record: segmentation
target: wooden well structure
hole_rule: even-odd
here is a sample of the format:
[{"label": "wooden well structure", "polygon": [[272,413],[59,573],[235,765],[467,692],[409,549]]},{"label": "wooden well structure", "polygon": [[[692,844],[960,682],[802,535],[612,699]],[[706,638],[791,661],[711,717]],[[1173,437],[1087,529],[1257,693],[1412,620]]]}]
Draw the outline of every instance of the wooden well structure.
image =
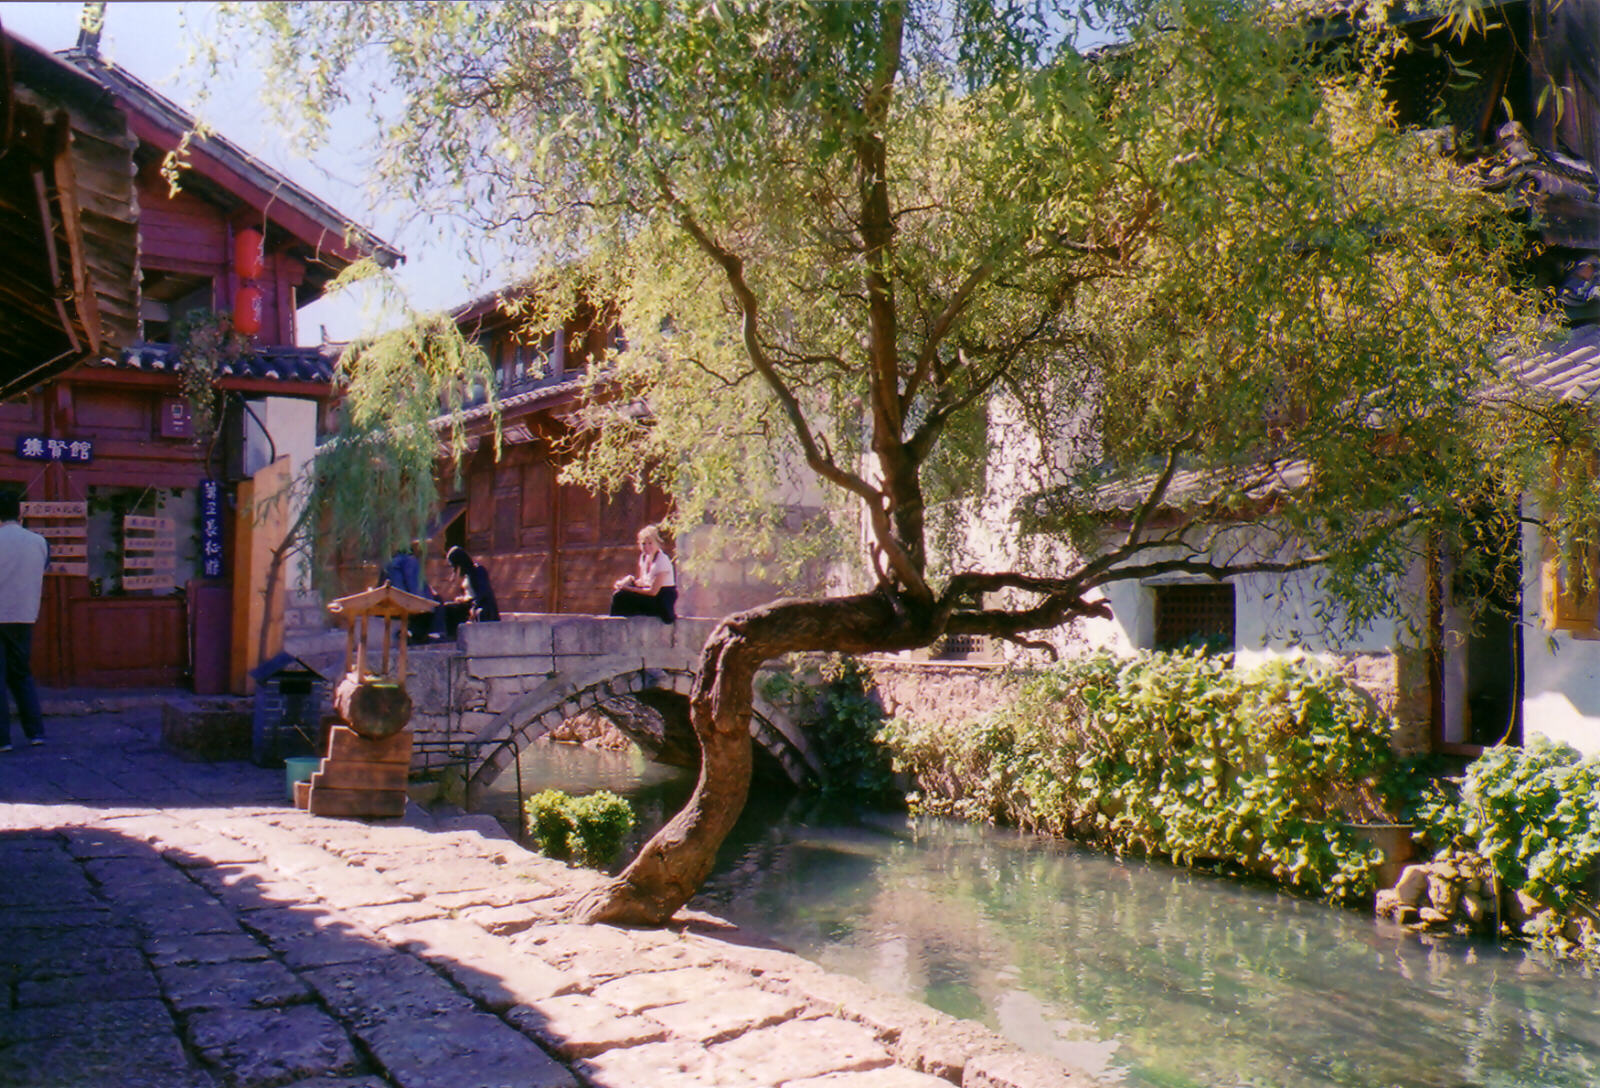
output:
[{"label": "wooden well structure", "polygon": [[[433,611],[438,602],[385,585],[334,600],[327,606],[330,613],[349,628],[344,674],[335,691],[334,705],[344,723],[329,732],[328,749],[310,780],[295,785],[295,805],[320,816],[397,817],[404,813],[413,737],[408,725],[412,705],[405,689],[408,617]],[[371,632],[381,625],[381,645],[371,645]]]}]

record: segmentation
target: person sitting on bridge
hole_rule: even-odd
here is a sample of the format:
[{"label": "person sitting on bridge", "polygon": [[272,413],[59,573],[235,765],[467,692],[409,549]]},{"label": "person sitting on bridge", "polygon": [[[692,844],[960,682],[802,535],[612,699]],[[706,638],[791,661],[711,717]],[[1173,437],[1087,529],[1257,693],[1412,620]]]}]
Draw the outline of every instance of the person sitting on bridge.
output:
[{"label": "person sitting on bridge", "polygon": [[[391,585],[406,593],[438,601],[439,597],[424,579],[421,559],[422,545],[420,541],[412,541],[409,548],[396,550],[382,573],[379,585]],[[413,645],[427,644],[434,634],[443,634],[444,618],[441,605],[431,613],[423,613],[410,616],[407,623],[409,641]]]},{"label": "person sitting on bridge", "polygon": [[677,594],[673,564],[664,551],[659,528],[648,524],[636,534],[640,552],[638,572],[618,579],[615,583],[610,609],[611,616],[653,616],[668,624],[674,623]]},{"label": "person sitting on bridge", "polygon": [[452,637],[460,622],[498,622],[500,616],[488,573],[482,565],[473,561],[469,553],[462,546],[452,546],[446,553],[446,560],[461,579],[461,594],[445,605],[446,637]]}]

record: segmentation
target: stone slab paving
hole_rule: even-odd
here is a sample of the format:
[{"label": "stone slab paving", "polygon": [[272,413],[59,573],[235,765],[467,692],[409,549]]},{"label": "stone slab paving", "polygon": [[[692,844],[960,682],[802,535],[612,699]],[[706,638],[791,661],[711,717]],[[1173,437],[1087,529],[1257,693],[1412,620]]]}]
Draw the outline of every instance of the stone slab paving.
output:
[{"label": "stone slab paving", "polygon": [[562,911],[599,877],[531,854],[479,817],[362,823],[313,817],[284,806],[282,774],[239,763],[187,763],[160,752],[158,708],[134,703],[112,711],[48,720],[47,744],[0,755],[0,1088],[948,1088],[1093,1088],[1090,1078],[1021,1051],[993,1032],[830,973],[786,952],[745,943],[723,922],[685,911],[672,927],[652,931],[569,924]]}]

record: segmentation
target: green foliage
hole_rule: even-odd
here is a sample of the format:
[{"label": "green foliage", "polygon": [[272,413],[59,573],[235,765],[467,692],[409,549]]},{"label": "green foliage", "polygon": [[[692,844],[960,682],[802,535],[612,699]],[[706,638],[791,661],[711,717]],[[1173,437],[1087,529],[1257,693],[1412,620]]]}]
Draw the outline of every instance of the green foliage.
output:
[{"label": "green foliage", "polygon": [[[484,351],[466,339],[447,317],[420,317],[400,329],[352,344],[341,357],[335,381],[342,395],[336,432],[319,446],[317,458],[308,468],[309,513],[299,527],[318,562],[314,568],[323,591],[336,592],[335,569],[343,563],[379,564],[414,540],[426,538],[426,525],[440,503],[436,477],[441,454],[459,464],[470,448],[459,413],[474,393],[494,389],[494,374]],[[498,449],[498,411],[491,412],[494,437]]]},{"label": "green foliage", "polygon": [[1051,668],[1022,686],[1015,702],[956,732],[895,720],[882,733],[899,769],[912,773],[921,787],[913,802],[923,810],[1011,824],[1137,853],[1230,863],[1319,895],[1348,899],[1372,891],[1372,866],[1380,859],[1343,824],[1389,817],[1398,800],[1389,790],[1400,765],[1389,745],[1392,723],[1335,673],[1316,667],[1279,661],[1244,675],[1235,671],[1230,657],[1178,652],[1121,659],[1101,654]]},{"label": "green foliage", "polygon": [[193,442],[197,445],[208,445],[221,422],[218,410],[220,396],[215,383],[223,365],[240,358],[249,348],[248,339],[234,330],[230,315],[199,309],[184,316],[174,331],[175,344],[181,365],[179,372],[180,386],[190,406]]},{"label": "green foliage", "polygon": [[1489,750],[1469,767],[1457,786],[1435,785],[1418,808],[1417,822],[1435,848],[1469,850],[1489,860],[1505,888],[1520,890],[1553,907],[1569,907],[1600,867],[1600,756],[1584,757],[1567,745],[1537,735],[1523,748],[1501,746]]},{"label": "green foliage", "polygon": [[544,790],[527,799],[524,806],[528,829],[540,851],[548,856],[592,867],[602,867],[610,863],[620,851],[626,836],[637,823],[633,809],[627,800],[609,791],[601,790],[577,798],[558,790]]},{"label": "green foliage", "polygon": [[559,859],[570,858],[570,839],[572,828],[568,810],[572,798],[561,790],[548,789],[535,794],[524,802],[527,831],[532,836],[539,851],[547,856]]},{"label": "green foliage", "polygon": [[[1383,92],[1403,43],[1374,8],[1346,39],[1309,46],[1297,4],[1241,8],[1230,0],[958,4],[684,3],[644,4],[258,4],[229,6],[231,24],[276,73],[268,88],[314,135],[376,82],[383,182],[432,208],[461,214],[540,259],[522,315],[535,330],[557,327],[579,299],[606,300],[629,337],[603,376],[625,395],[596,398],[579,415],[585,442],[568,478],[604,489],[651,478],[672,493],[679,526],[713,523],[748,554],[779,556],[761,576],[796,579],[823,558],[856,561],[860,502],[884,553],[906,552],[900,584],[963,558],[959,530],[929,549],[923,512],[962,511],[1005,476],[1004,519],[1026,494],[1035,528],[1101,549],[1105,519],[1085,500],[1099,483],[1145,472],[1168,454],[1224,474],[1220,485],[1170,504],[1203,525],[1218,508],[1240,511],[1250,469],[1302,461],[1315,483],[1269,504],[1284,552],[1325,556],[1328,588],[1355,602],[1337,616],[1351,627],[1397,605],[1392,578],[1415,559],[1418,520],[1461,508],[1495,472],[1537,486],[1548,444],[1482,407],[1495,353],[1535,337],[1540,301],[1514,287],[1525,240],[1502,198],[1477,190],[1438,147],[1398,129]],[[1098,566],[1064,593],[1114,579],[1176,540],[1204,551],[1169,522],[1124,544],[1125,562]],[[1000,418],[1014,427],[1004,459],[984,452]],[[1470,23],[1475,1],[1450,5],[1451,26]],[[801,532],[781,506],[805,509]]]},{"label": "green foliage", "polygon": [[762,682],[762,695],[771,702],[785,705],[809,736],[822,764],[821,790],[824,795],[879,803],[893,794],[894,780],[889,754],[876,739],[885,719],[882,707],[871,691],[871,674],[852,657],[829,656],[812,671],[774,673]]}]

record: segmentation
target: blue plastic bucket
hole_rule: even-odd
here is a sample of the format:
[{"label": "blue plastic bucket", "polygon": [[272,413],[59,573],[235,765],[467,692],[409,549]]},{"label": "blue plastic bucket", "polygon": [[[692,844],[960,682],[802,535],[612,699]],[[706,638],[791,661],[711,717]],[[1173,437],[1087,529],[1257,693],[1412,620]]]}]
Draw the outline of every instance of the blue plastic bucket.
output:
[{"label": "blue plastic bucket", "polygon": [[289,757],[284,760],[287,798],[292,804],[294,800],[295,784],[302,781],[309,781],[319,768],[321,760],[319,757]]}]

